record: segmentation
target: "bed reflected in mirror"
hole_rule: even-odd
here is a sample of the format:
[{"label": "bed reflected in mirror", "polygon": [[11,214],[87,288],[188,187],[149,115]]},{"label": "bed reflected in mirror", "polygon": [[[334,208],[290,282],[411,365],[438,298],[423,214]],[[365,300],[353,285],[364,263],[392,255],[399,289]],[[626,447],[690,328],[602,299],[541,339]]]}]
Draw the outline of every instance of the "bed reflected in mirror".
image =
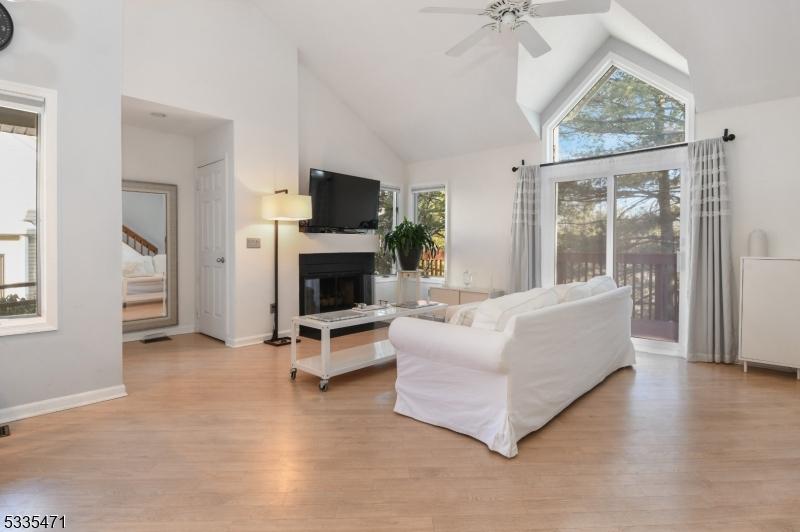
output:
[{"label": "bed reflected in mirror", "polygon": [[142,182],[124,181],[122,194],[123,220],[121,231],[122,312],[124,332],[140,331],[176,325],[178,320],[177,311],[177,235],[176,218],[177,186]]}]

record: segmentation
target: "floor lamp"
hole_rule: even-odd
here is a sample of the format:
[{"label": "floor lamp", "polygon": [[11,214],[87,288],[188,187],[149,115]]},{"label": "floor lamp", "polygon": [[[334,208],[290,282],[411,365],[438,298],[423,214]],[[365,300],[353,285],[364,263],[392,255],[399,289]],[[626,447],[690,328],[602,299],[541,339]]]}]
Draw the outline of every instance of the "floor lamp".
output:
[{"label": "floor lamp", "polygon": [[291,343],[291,339],[286,337],[279,337],[278,314],[279,290],[278,273],[279,263],[278,259],[279,243],[279,222],[284,221],[293,222],[310,219],[312,215],[312,205],[310,196],[289,194],[288,190],[277,190],[273,195],[264,196],[262,200],[262,215],[264,219],[273,221],[274,225],[274,303],[272,307],[274,319],[272,337],[263,343],[275,346],[284,346]]}]

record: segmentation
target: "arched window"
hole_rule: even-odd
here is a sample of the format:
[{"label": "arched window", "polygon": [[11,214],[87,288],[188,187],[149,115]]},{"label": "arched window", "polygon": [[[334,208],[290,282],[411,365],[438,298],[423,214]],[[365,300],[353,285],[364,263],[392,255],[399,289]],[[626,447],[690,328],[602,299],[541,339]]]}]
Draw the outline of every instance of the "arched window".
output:
[{"label": "arched window", "polygon": [[686,142],[686,105],[674,97],[613,65],[553,129],[553,161],[566,161],[625,152]]}]

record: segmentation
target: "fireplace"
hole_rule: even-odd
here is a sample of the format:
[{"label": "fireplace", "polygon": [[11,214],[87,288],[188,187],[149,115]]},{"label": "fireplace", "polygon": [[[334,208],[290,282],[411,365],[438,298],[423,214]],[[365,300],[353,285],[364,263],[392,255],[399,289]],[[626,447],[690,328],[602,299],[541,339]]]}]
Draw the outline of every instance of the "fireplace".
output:
[{"label": "fireplace", "polygon": [[[327,253],[323,254],[301,254],[299,258],[299,290],[300,314],[304,315],[350,309],[357,303],[374,304],[374,280],[375,258],[374,253]],[[373,328],[372,324],[367,325],[333,330],[331,336],[339,336]],[[301,327],[301,336],[320,339],[320,330]]]}]

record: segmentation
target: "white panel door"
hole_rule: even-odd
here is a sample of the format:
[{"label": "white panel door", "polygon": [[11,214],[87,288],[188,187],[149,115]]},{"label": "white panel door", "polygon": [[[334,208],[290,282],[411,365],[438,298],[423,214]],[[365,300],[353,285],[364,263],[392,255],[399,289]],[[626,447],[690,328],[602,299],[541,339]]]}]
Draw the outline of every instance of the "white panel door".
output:
[{"label": "white panel door", "polygon": [[226,256],[227,242],[226,222],[227,216],[227,185],[225,161],[219,161],[198,169],[197,178],[197,221],[196,226],[198,245],[198,331],[204,334],[225,341],[227,334],[227,273],[228,261]]}]

